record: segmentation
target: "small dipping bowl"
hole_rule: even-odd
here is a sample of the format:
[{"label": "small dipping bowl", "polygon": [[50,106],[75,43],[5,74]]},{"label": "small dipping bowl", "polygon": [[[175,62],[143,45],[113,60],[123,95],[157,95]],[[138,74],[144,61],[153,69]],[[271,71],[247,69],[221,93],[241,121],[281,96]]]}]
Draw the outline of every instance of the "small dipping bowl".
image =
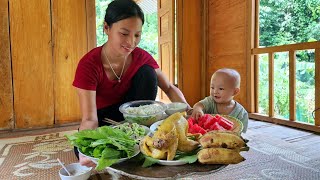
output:
[{"label": "small dipping bowl", "polygon": [[67,172],[66,172],[64,168],[61,168],[59,171],[59,173],[61,180],[86,180],[90,177],[92,169],[94,168],[80,165],[80,163],[71,163],[73,164],[66,165],[66,169],[71,173],[71,176],[69,176]]}]

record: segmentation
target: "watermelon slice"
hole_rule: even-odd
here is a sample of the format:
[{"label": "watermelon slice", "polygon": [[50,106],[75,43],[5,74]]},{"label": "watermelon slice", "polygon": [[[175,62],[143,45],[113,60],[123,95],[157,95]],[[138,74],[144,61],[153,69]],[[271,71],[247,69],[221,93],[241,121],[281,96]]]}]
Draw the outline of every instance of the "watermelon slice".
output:
[{"label": "watermelon slice", "polygon": [[216,122],[210,127],[210,131],[213,130],[227,130],[221,126],[220,126],[218,122]]}]

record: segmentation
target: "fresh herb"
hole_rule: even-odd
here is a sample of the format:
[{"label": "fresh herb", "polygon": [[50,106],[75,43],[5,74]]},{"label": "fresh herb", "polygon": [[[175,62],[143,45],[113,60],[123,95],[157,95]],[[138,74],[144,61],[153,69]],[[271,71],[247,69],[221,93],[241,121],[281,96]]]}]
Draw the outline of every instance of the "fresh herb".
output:
[{"label": "fresh herb", "polygon": [[129,157],[133,157],[135,149],[136,141],[131,138],[127,134],[120,130],[107,126],[103,126],[93,130],[83,130],[73,134],[74,135],[66,135],[70,143],[78,148],[82,153],[91,157],[98,158],[98,162],[96,170],[101,170],[119,161],[119,159]]},{"label": "fresh herb", "polygon": [[145,160],[142,166],[143,167],[149,167],[153,165],[154,164],[158,163],[159,161],[160,160],[147,156],[145,156]]}]

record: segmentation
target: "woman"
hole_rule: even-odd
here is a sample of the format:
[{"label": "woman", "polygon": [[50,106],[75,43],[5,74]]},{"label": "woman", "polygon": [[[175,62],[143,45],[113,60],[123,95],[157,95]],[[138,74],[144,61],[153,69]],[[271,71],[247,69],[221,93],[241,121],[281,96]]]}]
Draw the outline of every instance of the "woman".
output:
[{"label": "woman", "polygon": [[[108,5],[105,16],[104,31],[108,35],[108,40],[103,46],[95,48],[85,55],[80,61],[77,68],[73,84],[76,88],[78,93],[82,115],[82,120],[79,130],[90,129],[94,129],[105,124],[100,120],[107,118],[120,121],[123,117],[119,110],[119,106],[124,103],[129,101],[147,99],[153,101],[156,97],[158,85],[167,95],[171,101],[187,102],[180,90],[171,84],[159,68],[158,64],[149,53],[137,47],[138,43],[140,42],[142,26],[144,22],[144,14],[138,5],[133,0],[115,0]],[[81,155],[79,158],[81,165],[92,166],[96,166],[93,162]]]}]

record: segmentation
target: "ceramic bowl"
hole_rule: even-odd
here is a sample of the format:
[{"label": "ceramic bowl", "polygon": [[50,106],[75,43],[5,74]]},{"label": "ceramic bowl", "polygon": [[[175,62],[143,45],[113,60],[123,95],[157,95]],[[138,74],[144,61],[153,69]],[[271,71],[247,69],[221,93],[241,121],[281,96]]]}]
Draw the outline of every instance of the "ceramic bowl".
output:
[{"label": "ceramic bowl", "polygon": [[66,172],[64,168],[61,168],[59,171],[59,173],[61,180],[86,180],[90,177],[92,169],[92,167],[89,167],[80,165],[80,163],[71,163],[73,164],[66,165],[66,169],[71,173],[71,176],[69,176],[67,172]]},{"label": "ceramic bowl", "polygon": [[172,102],[174,103],[167,104],[167,110],[166,108],[165,112],[167,115],[171,115],[177,112],[183,112],[187,110],[187,105],[186,103],[178,102]]}]

